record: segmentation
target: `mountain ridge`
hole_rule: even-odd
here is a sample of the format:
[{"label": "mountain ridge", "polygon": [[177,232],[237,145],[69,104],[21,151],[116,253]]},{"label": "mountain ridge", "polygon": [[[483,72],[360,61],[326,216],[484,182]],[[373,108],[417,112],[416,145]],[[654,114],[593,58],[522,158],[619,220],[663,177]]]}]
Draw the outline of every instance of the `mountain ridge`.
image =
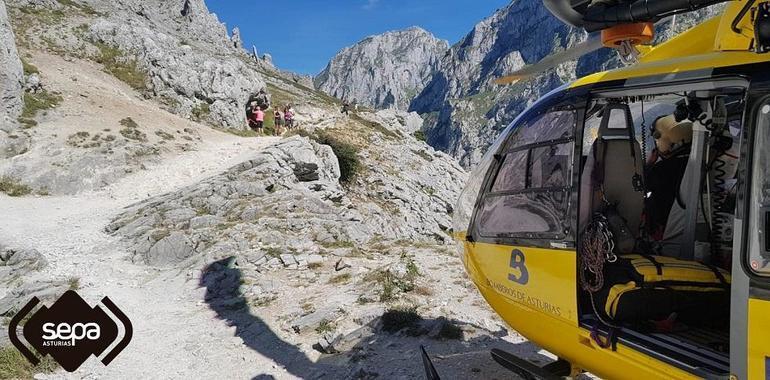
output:
[{"label": "mountain ridge", "polygon": [[343,49],[332,58],[324,70],[314,78],[315,87],[330,95],[348,102],[354,102],[377,109],[391,108],[406,109],[414,96],[421,91],[436,67],[438,61],[449,47],[448,42],[437,38],[429,32],[419,27],[414,26],[405,29],[386,32],[382,34],[369,36],[356,43]]}]

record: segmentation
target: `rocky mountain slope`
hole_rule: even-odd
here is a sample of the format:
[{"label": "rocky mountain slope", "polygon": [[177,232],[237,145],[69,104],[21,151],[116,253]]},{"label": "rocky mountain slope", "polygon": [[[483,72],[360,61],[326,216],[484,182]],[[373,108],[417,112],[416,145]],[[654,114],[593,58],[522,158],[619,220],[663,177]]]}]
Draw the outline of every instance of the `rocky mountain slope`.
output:
[{"label": "rocky mountain slope", "polygon": [[[496,86],[492,83],[494,79],[582,41],[587,37],[583,31],[566,26],[548,12],[539,0],[514,0],[511,4],[476,25],[468,35],[452,47],[422,93],[418,95],[410,105],[410,110],[421,114],[427,119],[426,134],[431,145],[458,158],[466,168],[478,162],[488,146],[515,117],[541,96],[560,85],[587,74],[621,66],[615,53],[607,49],[586,56],[575,62],[570,62],[527,82],[505,87]],[[659,40],[665,39],[692,26],[698,22],[713,16],[723,8],[717,7],[678,17],[674,30],[669,23],[658,27]]]},{"label": "rocky mountain slope", "polygon": [[378,109],[391,108],[406,110],[414,97],[421,92],[436,69],[439,61],[449,47],[447,42],[439,39],[421,28],[414,27],[404,30],[390,32],[367,38],[360,42],[339,52],[329,63],[325,69],[314,79],[316,87],[330,95],[351,102],[356,101],[360,104]]}]

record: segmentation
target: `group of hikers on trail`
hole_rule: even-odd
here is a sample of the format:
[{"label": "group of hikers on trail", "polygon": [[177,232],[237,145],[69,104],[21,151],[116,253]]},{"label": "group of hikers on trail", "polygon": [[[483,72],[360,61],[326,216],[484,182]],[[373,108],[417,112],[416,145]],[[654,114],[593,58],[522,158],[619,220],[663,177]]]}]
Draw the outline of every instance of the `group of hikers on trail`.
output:
[{"label": "group of hikers on trail", "polygon": [[[252,95],[246,105],[246,111],[249,128],[259,135],[263,135],[266,118],[266,111],[270,109],[270,102],[267,94],[264,89],[259,91],[256,95]],[[291,104],[287,104],[282,108],[277,105],[273,105],[274,135],[278,136],[282,135],[285,131],[295,129],[294,120],[295,112]]]}]

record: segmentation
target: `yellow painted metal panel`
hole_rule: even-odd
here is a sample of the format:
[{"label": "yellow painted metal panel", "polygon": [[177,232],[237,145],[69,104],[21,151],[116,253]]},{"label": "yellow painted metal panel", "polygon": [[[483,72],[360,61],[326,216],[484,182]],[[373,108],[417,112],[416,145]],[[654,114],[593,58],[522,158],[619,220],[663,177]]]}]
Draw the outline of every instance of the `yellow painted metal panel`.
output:
[{"label": "yellow painted metal panel", "polygon": [[[566,320],[577,326],[576,255],[574,251],[555,250],[476,243],[471,245],[471,252],[478,252],[468,256],[475,266],[482,269],[478,274],[485,285],[494,289],[501,295],[515,302],[545,313],[555,318]],[[521,252],[521,260],[515,260],[511,266],[513,252]],[[510,279],[520,279],[526,276],[527,283],[523,284]]]},{"label": "yellow painted metal panel", "polygon": [[[490,306],[514,329],[534,343],[569,361],[579,368],[588,369],[600,377],[610,379],[697,379],[693,375],[621,345],[615,351],[601,348],[591,339],[589,331],[579,327],[577,320],[577,285],[575,252],[556,250],[506,246],[466,242],[464,261],[469,274]],[[530,281],[525,285],[508,280],[508,275],[520,276],[520,270],[510,270],[511,252],[517,249],[524,254]]]},{"label": "yellow painted metal panel", "polygon": [[767,367],[770,356],[770,301],[754,299],[750,299],[748,307],[748,371],[749,379],[759,379],[761,380],[770,379],[770,368]]},{"label": "yellow painted metal panel", "polygon": [[[754,36],[754,28],[750,18],[753,11],[748,12],[738,25],[741,32],[739,35],[732,30],[732,24],[748,0],[733,1],[725,10],[721,18],[721,22],[718,29],[714,49],[720,51],[740,50],[745,51],[749,49]],[[757,2],[762,4],[763,1]]]}]

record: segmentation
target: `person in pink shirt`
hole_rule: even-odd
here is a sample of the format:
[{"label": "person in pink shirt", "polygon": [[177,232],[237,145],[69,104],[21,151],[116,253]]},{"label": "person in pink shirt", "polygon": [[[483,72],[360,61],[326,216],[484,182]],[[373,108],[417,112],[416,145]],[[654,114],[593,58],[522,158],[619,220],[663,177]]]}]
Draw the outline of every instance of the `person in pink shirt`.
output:
[{"label": "person in pink shirt", "polygon": [[255,106],[252,110],[251,116],[248,121],[249,123],[249,127],[260,135],[262,135],[263,131],[265,113],[259,106]]}]

